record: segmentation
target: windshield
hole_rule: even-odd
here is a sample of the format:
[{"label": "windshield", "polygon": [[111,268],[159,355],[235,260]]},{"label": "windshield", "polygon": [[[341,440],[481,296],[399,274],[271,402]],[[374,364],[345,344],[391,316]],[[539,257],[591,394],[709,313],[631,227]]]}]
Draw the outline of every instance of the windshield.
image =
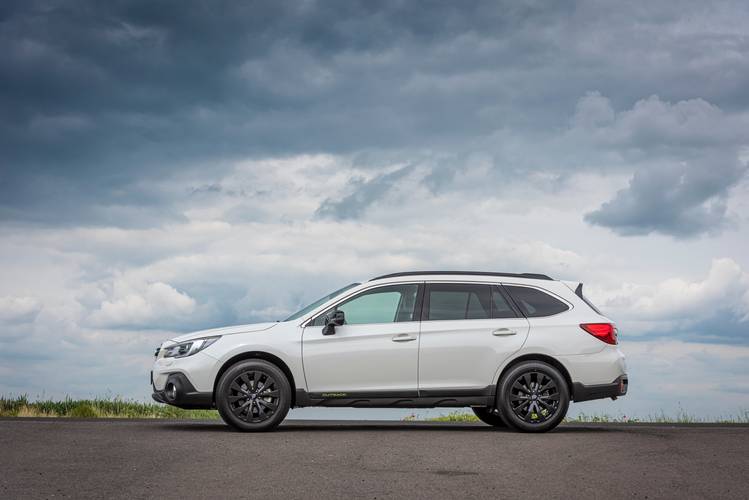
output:
[{"label": "windshield", "polygon": [[323,304],[328,301],[348,290],[356,286],[360,285],[360,283],[352,283],[323,297],[312,303],[285,319],[282,321],[291,321],[299,318]]}]

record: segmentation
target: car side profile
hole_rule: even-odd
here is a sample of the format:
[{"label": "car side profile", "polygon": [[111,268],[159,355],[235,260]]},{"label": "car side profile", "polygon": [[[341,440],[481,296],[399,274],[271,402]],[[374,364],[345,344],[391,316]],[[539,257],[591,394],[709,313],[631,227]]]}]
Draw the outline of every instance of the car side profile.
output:
[{"label": "car side profile", "polygon": [[571,285],[544,275],[482,272],[434,271],[390,274],[341,288],[279,322],[234,326],[197,332],[167,340],[157,350],[151,376],[154,400],[187,409],[216,408],[226,423],[241,431],[268,431],[278,426],[292,407],[378,407],[401,408],[468,407],[486,424],[529,432],[543,432],[555,428],[565,416],[570,402],[622,397],[627,391],[628,380],[624,356],[618,347],[616,326],[583,295],[582,284]]}]

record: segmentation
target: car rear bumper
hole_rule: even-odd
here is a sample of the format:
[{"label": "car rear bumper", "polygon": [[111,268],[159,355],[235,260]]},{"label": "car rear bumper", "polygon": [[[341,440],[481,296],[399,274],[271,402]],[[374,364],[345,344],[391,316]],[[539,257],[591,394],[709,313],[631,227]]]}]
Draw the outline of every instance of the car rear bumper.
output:
[{"label": "car rear bumper", "polygon": [[572,394],[572,400],[577,402],[609,398],[615,399],[621,396],[626,395],[628,387],[628,379],[627,375],[621,375],[611,383],[607,384],[589,385],[585,385],[579,382],[573,383]]}]

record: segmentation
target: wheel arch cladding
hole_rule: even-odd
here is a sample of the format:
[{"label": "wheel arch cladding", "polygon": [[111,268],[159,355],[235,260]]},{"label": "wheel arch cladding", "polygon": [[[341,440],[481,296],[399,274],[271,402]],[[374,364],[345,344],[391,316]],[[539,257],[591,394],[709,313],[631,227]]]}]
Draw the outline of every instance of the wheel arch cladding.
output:
[{"label": "wheel arch cladding", "polygon": [[281,358],[269,353],[261,351],[248,351],[234,356],[228,360],[222,365],[217,374],[213,386],[213,397],[215,402],[216,387],[223,374],[233,365],[241,361],[257,359],[263,360],[273,364],[281,370],[287,378],[291,387],[291,407],[295,407],[296,391],[296,387],[294,378],[287,364]]},{"label": "wheel arch cladding", "polygon": [[[498,385],[506,373],[520,363],[528,361],[537,361],[544,362],[556,368],[563,376],[567,384],[570,398],[570,400],[573,400],[573,384],[568,371],[564,365],[556,359],[550,356],[542,354],[525,354],[511,361],[502,371],[498,380]],[[497,395],[499,395],[499,391],[497,391]]]}]

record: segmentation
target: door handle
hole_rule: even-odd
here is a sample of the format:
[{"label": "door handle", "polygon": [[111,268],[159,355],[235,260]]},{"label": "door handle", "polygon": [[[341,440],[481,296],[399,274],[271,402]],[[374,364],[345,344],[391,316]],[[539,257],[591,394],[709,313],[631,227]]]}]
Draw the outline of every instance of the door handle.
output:
[{"label": "door handle", "polygon": [[407,342],[416,340],[416,336],[415,336],[408,334],[399,334],[392,337],[392,341],[395,342]]},{"label": "door handle", "polygon": [[493,331],[491,335],[498,336],[505,336],[516,335],[517,331],[512,329],[506,328],[500,328]]}]

